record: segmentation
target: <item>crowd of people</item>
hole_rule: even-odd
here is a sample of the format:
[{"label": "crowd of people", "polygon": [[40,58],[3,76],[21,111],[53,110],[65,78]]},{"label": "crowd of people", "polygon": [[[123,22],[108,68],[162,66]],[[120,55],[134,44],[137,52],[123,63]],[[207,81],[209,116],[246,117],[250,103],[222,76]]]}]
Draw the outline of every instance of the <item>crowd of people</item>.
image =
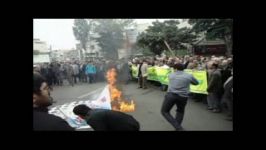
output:
[{"label": "crowd of people", "polygon": [[[162,56],[155,55],[157,56],[145,57],[136,57],[132,59],[129,63],[129,65],[133,65],[137,66],[138,70],[138,74],[139,88],[147,89],[147,71],[148,66],[156,66],[166,68],[173,68],[177,64],[183,64],[183,69],[202,70],[206,70],[207,76],[208,87],[207,89],[208,95],[204,94],[190,93],[188,96],[196,101],[202,101],[208,105],[207,109],[215,113],[219,113],[223,110],[228,110],[228,116],[227,120],[232,120],[233,106],[233,58],[232,56],[226,57],[228,56],[189,56],[187,55],[182,57],[176,56],[172,57]],[[162,85],[163,89],[168,89],[163,87],[167,85]],[[148,81],[152,83],[154,81]]]},{"label": "crowd of people", "polygon": [[[187,55],[182,57],[176,56],[173,57],[161,56],[156,55],[155,57],[136,57],[129,60],[122,59],[118,61],[108,60],[97,60],[81,62],[82,61],[42,63],[42,64],[34,64],[34,82],[33,97],[34,119],[34,130],[68,130],[73,131],[74,129],[67,124],[64,120],[49,114],[47,107],[53,103],[53,99],[50,95],[50,91],[54,85],[59,86],[64,85],[64,80],[67,80],[69,85],[73,86],[78,83],[86,83],[90,84],[106,80],[105,76],[107,71],[112,68],[116,69],[118,73],[118,82],[122,82],[126,84],[133,79],[132,72],[132,65],[137,66],[139,88],[147,89],[150,82],[153,84],[155,82],[147,80],[149,66],[156,66],[166,68],[174,68],[175,71],[169,75],[169,86],[161,110],[162,115],[177,129],[175,130],[183,131],[181,125],[184,115],[186,103],[188,98],[206,102],[207,106],[207,109],[215,113],[218,113],[224,110],[228,111],[228,116],[227,120],[233,121],[233,60],[232,56],[228,57],[224,56],[189,56]],[[90,108],[80,107],[82,108],[77,107],[74,111],[75,114],[87,119],[86,121],[90,122],[96,116],[97,121],[98,116],[102,116],[102,121],[96,122],[91,124],[95,130],[115,130],[118,128],[109,127],[111,122],[105,122],[106,117],[119,119],[126,126],[123,126],[124,130],[140,130],[139,122],[130,116],[121,113],[117,113],[110,111],[100,111],[91,116],[90,112]],[[192,76],[183,72],[184,69],[201,70],[206,70],[208,87],[207,89],[208,95],[204,94],[189,93],[189,84],[199,84],[197,80]],[[171,116],[170,111],[175,103],[177,106],[176,116],[175,118]],[[50,123],[42,122],[46,120],[39,118],[45,118],[47,120],[51,120]]]},{"label": "crowd of people", "polygon": [[[33,68],[35,72],[39,72],[43,77],[45,77],[48,83],[48,86],[52,89],[53,86],[56,86],[69,85],[73,86],[78,83],[90,83],[90,84],[98,82],[105,81],[106,80],[105,75],[109,68],[116,68],[118,71],[120,76],[119,79],[128,82],[129,80],[129,75],[130,77],[128,63],[124,61],[122,63],[122,60],[118,61],[106,60],[94,60],[92,61],[75,61],[61,62],[43,63],[35,64]],[[65,81],[69,82],[68,83],[68,84],[64,82]]]},{"label": "crowd of people", "polygon": [[[65,80],[68,81],[68,85],[74,86],[74,84],[81,83],[90,83],[88,84],[104,81],[106,81],[105,75],[109,68],[115,68],[118,73],[118,82],[122,82],[126,84],[133,79],[132,74],[132,64],[138,67],[138,88],[148,89],[147,83],[159,85],[156,82],[147,80],[148,71],[147,70],[149,66],[156,66],[166,68],[173,68],[175,64],[181,63],[185,69],[200,70],[206,70],[207,74],[208,90],[208,95],[204,94],[192,93],[189,94],[190,98],[196,101],[202,101],[208,105],[207,109],[213,112],[218,113],[225,109],[229,109],[229,115],[228,120],[232,120],[232,101],[233,63],[233,57],[221,56],[188,56],[190,55],[182,56],[176,56],[168,57],[155,55],[157,56],[136,57],[129,60],[124,59],[115,61],[105,59],[89,61],[55,62],[38,64],[34,66],[34,71],[38,72],[47,79],[48,86],[52,88],[55,85],[61,86],[66,85]],[[167,90],[167,85],[161,85],[163,90]]]}]

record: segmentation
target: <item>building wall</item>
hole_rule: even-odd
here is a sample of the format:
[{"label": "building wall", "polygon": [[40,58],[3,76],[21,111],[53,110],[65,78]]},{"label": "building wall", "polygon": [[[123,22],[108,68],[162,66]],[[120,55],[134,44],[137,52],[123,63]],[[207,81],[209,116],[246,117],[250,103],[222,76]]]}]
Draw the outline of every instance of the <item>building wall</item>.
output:
[{"label": "building wall", "polygon": [[[90,56],[91,53],[98,53],[98,57],[101,57],[102,55],[101,48],[96,41],[97,40],[92,40],[92,38],[96,38],[100,36],[99,35],[95,33],[90,33],[89,38],[89,40],[86,47],[86,51],[84,50],[82,50],[82,53],[84,57],[85,60],[87,56],[88,57],[96,57],[93,55],[94,56]],[[76,44],[76,48],[77,50],[81,50],[82,48],[80,44],[78,44],[80,43]]]},{"label": "building wall", "polygon": [[195,46],[194,49],[194,53],[197,55],[225,55],[226,51],[226,46],[223,44],[219,44],[215,45],[205,45]]},{"label": "building wall", "polygon": [[38,39],[34,39],[33,44],[33,50],[37,50],[41,52],[49,52],[48,47],[46,43],[47,42],[41,41]]},{"label": "building wall", "polygon": [[79,57],[78,50],[70,50],[65,53],[66,57],[70,59],[71,60],[79,60]]},{"label": "building wall", "polygon": [[51,50],[50,57],[51,55],[51,60],[54,61],[64,61],[64,54],[62,50],[53,50],[52,52]]},{"label": "building wall", "polygon": [[138,34],[138,31],[135,29],[130,29],[132,30],[127,30],[126,33],[127,39],[130,44],[132,44],[136,43],[137,38]]}]

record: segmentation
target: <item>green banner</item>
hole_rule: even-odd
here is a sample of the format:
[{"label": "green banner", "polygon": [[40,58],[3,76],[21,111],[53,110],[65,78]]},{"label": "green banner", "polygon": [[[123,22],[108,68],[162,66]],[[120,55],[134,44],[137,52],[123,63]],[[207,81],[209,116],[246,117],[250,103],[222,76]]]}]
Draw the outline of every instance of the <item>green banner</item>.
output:
[{"label": "green banner", "polygon": [[137,72],[138,74],[137,67],[138,66],[132,65],[131,70],[132,68],[132,76],[135,78],[137,78]]},{"label": "green banner", "polygon": [[[161,84],[168,85],[169,83],[169,79],[168,77],[170,73],[174,72],[173,68],[152,67],[151,67],[148,67],[148,75],[147,79],[160,82]],[[195,93],[209,94],[207,92],[207,76],[206,71],[200,71],[196,70],[186,69],[185,72],[191,74],[199,81],[199,85],[190,85],[190,92]],[[137,68],[136,66],[132,66],[132,73],[133,77],[137,78]]]},{"label": "green banner", "polygon": [[169,83],[169,78],[168,77],[170,73],[174,72],[174,70],[175,69],[172,68],[168,69],[168,72],[166,76],[166,77],[162,83],[163,84],[164,84],[168,85]]},{"label": "green banner", "polygon": [[159,67],[156,69],[158,81],[162,84],[164,84],[168,85],[169,82],[168,75],[173,71],[169,68],[163,68]]},{"label": "green banner", "polygon": [[197,85],[192,85],[191,83],[190,88],[190,92],[195,93],[208,94],[207,89],[208,86],[207,81],[207,75],[206,71],[193,70],[187,69],[183,71],[185,71],[186,72],[193,75],[198,81],[200,83]]},{"label": "green banner", "polygon": [[149,80],[158,81],[156,67],[148,67],[148,72],[147,70],[148,74],[147,79]]}]

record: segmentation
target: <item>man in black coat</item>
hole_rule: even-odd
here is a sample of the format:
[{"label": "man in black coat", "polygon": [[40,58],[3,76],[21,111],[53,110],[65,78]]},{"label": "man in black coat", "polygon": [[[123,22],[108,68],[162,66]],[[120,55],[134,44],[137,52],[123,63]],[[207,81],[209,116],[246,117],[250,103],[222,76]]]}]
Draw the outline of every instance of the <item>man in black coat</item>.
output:
[{"label": "man in black coat", "polygon": [[224,84],[224,88],[223,101],[227,104],[228,110],[228,114],[226,119],[230,121],[234,120],[233,119],[233,70],[232,72],[232,76],[227,79],[227,80]]},{"label": "man in black coat", "polygon": [[77,115],[82,118],[96,131],[139,131],[140,127],[139,123],[130,115],[117,111],[101,109],[92,109],[85,105],[79,105],[75,107],[74,106],[73,113]]},{"label": "man in black coat", "polygon": [[208,82],[208,86],[207,90],[208,94],[207,100],[208,104],[208,108],[209,110],[213,110],[213,112],[218,113],[216,112],[221,112],[220,99],[223,90],[222,89],[222,79],[220,70],[218,68],[218,64],[214,63],[213,63],[211,67],[212,71],[212,74],[211,72],[210,77]]}]

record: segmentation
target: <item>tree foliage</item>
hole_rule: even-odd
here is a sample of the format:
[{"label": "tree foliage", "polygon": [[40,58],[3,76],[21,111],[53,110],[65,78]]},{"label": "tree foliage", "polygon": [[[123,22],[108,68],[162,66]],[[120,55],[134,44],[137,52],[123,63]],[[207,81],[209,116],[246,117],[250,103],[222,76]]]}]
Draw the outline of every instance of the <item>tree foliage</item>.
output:
[{"label": "tree foliage", "polygon": [[92,19],[91,22],[93,22],[94,28],[93,32],[94,32],[99,34],[99,37],[95,38],[101,48],[102,51],[104,56],[107,58],[116,59],[118,58],[118,49],[122,47],[123,42],[125,42],[124,36],[125,28],[129,26],[133,23],[133,20],[131,19]]},{"label": "tree foliage", "polygon": [[177,50],[181,48],[183,48],[182,43],[191,43],[195,40],[196,36],[195,34],[191,33],[190,29],[185,27],[183,28],[178,28],[178,26],[180,22],[177,20],[168,20],[163,22],[156,21],[152,23],[152,26],[149,26],[146,32],[141,33],[138,37],[137,42],[140,47],[149,47],[149,48],[153,53],[157,54],[161,54],[163,50],[164,50],[168,49],[166,45],[165,44],[166,41],[172,50]]},{"label": "tree foliage", "polygon": [[233,40],[232,36],[233,28],[233,20],[231,19],[189,19],[188,22],[190,24],[193,26],[192,31],[198,33],[202,33],[202,32],[206,34],[206,38],[209,39],[218,39],[216,38],[222,39],[225,41],[227,49],[227,53],[230,54],[232,53],[232,46]]}]

